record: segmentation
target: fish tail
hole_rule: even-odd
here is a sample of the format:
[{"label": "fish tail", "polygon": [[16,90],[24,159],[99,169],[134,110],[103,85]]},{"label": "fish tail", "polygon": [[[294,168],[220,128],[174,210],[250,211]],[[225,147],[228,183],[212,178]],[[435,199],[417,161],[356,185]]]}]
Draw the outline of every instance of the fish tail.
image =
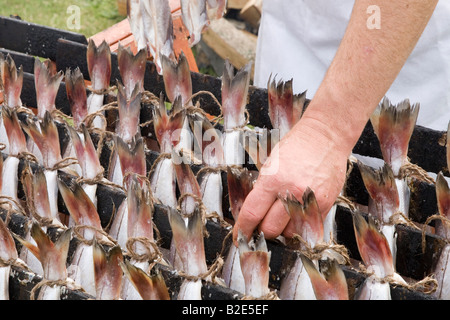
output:
[{"label": "fish tail", "polygon": [[86,87],[83,75],[78,67],[73,71],[67,68],[65,75],[65,79],[67,96],[73,118],[75,128],[79,128],[80,125],[84,120],[88,114],[87,102],[87,98]]}]

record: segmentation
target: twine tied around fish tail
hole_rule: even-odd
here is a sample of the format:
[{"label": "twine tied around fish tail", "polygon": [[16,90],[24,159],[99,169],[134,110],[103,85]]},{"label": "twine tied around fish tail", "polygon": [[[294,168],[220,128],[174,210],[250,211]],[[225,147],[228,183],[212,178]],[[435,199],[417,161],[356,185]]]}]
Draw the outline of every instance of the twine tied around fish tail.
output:
[{"label": "twine tied around fish tail", "polygon": [[408,161],[408,162],[401,167],[399,173],[399,177],[402,178],[412,177],[429,184],[435,184],[435,180],[422,168],[419,166]]},{"label": "twine tied around fish tail", "polygon": [[[194,199],[194,200],[198,205],[202,219],[203,226],[207,225],[206,224],[207,216],[207,211],[206,207],[203,203],[201,197],[191,193],[185,193],[181,195],[180,196],[177,202],[177,210],[181,212],[181,206],[183,202],[184,199],[190,197]],[[205,237],[209,237],[209,233],[207,232],[206,228],[203,228],[204,235]]]},{"label": "twine tied around fish tail", "polygon": [[91,128],[93,122],[96,117],[100,117],[104,120],[103,122],[104,124],[102,128],[99,128],[105,131],[106,131],[107,127],[107,120],[104,114],[105,111],[113,110],[117,110],[118,108],[118,103],[117,101],[113,101],[103,106],[100,109],[87,115],[81,122],[85,123],[88,128]]},{"label": "twine tied around fish tail", "polygon": [[421,229],[408,218],[402,211],[398,210],[392,214],[389,218],[389,220],[386,224],[385,222],[384,225],[391,225],[393,226],[399,224],[403,224],[408,226],[414,229],[419,230]]},{"label": "twine tied around fish tail", "polygon": [[76,164],[78,164],[78,162],[77,158],[71,157],[67,157],[63,159],[62,159],[54,164],[51,168],[45,168],[46,170],[53,171],[59,170],[70,166]]},{"label": "twine tied around fish tail", "polygon": [[50,287],[61,286],[65,286],[73,290],[77,290],[81,292],[86,292],[81,286],[75,285],[72,281],[64,280],[53,280],[43,279],[34,286],[30,292],[30,300],[35,300],[36,293],[41,287],[46,286]]},{"label": "twine tied around fish tail", "polygon": [[5,150],[7,146],[6,145],[6,144],[0,142],[0,151],[1,151]]},{"label": "twine tied around fish tail", "polygon": [[[25,151],[21,151],[16,157],[19,159],[39,164],[39,161],[37,157],[32,153]],[[8,155],[11,156],[15,156],[13,155]]]},{"label": "twine tied around fish tail", "polygon": [[336,198],[335,205],[337,205],[342,206],[347,208],[352,211],[356,211],[356,207],[354,203],[348,198],[342,195],[340,195]]},{"label": "twine tied around fish tail", "polygon": [[24,113],[30,116],[34,117],[35,115],[31,109],[25,106],[17,106],[11,109],[14,110],[12,111],[19,113]]},{"label": "twine tied around fish tail", "polygon": [[[222,110],[222,106],[214,94],[213,94],[209,91],[203,90],[197,92],[190,97],[186,102],[184,106],[185,109],[189,110],[191,107],[190,103],[194,100],[193,99],[200,95],[204,94],[209,95],[218,106],[219,106],[220,110]],[[197,106],[190,109],[193,111],[201,113],[201,114],[207,118],[207,113],[201,108]],[[214,122],[213,127],[215,127],[219,122],[222,118],[223,115],[221,111],[220,115],[211,120],[211,122]]]},{"label": "twine tied around fish tail", "polygon": [[145,104],[148,104],[159,105],[160,100],[159,99],[156,95],[149,91],[146,90],[142,92],[141,102]]},{"label": "twine tied around fish tail", "polygon": [[359,263],[358,272],[363,274],[367,277],[372,277],[376,281],[380,283],[388,283],[394,287],[402,287],[414,291],[420,291],[426,294],[430,294],[436,291],[438,286],[437,280],[432,276],[428,276],[421,280],[417,281],[413,283],[407,283],[406,281],[402,282],[397,279],[394,275],[388,275],[382,278],[377,276],[373,271],[371,273],[363,264]]},{"label": "twine tied around fish tail", "polygon": [[0,207],[3,207],[3,205],[7,205],[8,208],[4,209],[7,211],[6,216],[6,221],[9,221],[10,217],[12,213],[17,213],[21,215],[26,217],[27,213],[19,202],[13,198],[5,195],[0,195]]},{"label": "twine tied around fish tail", "polygon": [[[428,217],[423,226],[422,231],[422,239],[421,243],[422,247],[422,252],[425,253],[426,247],[426,228],[431,221],[436,220],[440,220],[446,227],[446,228],[450,227],[450,219],[447,218],[447,217],[440,214],[436,214],[429,217]],[[446,239],[442,238],[447,242],[445,243],[450,243],[450,241]]]},{"label": "twine tied around fish tail", "polygon": [[249,122],[250,116],[248,110],[244,110],[245,116],[245,120],[243,124],[230,129],[224,129],[224,133],[230,133],[236,131],[241,131],[243,132],[249,130],[249,129],[247,126]]},{"label": "twine tied around fish tail", "polygon": [[187,280],[191,281],[195,281],[202,280],[211,282],[215,284],[219,283],[216,279],[218,274],[221,272],[224,262],[223,258],[219,255],[216,259],[211,265],[206,272],[197,276],[195,276],[187,274],[183,271],[178,271],[179,275]]},{"label": "twine tied around fish tail", "polygon": [[268,291],[270,292],[265,295],[260,297],[254,297],[249,295],[245,295],[240,299],[243,300],[280,300],[280,299],[275,291]]},{"label": "twine tied around fish tail", "polygon": [[126,191],[124,187],[119,185],[104,178],[104,168],[102,171],[97,174],[95,178],[89,179],[91,178],[77,177],[75,181],[79,184],[85,184],[94,185],[99,184],[119,189],[123,191]]},{"label": "twine tied around fish tail", "polygon": [[[146,237],[134,237],[132,238],[128,238],[126,242],[126,246],[128,253],[131,257],[133,259],[140,262],[148,261],[152,263],[162,260],[162,254],[159,249],[157,245],[153,240]],[[142,254],[138,254],[133,247],[137,242],[143,245],[147,252]]]},{"label": "twine tied around fish tail", "polygon": [[13,259],[3,260],[1,257],[0,260],[0,267],[10,267],[8,266],[19,268],[25,270],[29,272],[33,272],[32,271],[25,263],[25,262],[20,259]]},{"label": "twine tied around fish tail", "polygon": [[171,159],[171,154],[169,153],[160,153],[159,155],[152,164],[152,165],[147,175],[150,180],[151,178],[151,177],[154,171],[159,163],[160,162],[165,159]]},{"label": "twine tied around fish tail", "polygon": [[328,242],[318,243],[312,248],[303,237],[297,234],[293,234],[292,240],[297,241],[302,244],[300,252],[304,255],[311,260],[319,260],[323,258],[325,251],[329,250],[333,251],[338,254],[341,258],[339,263],[345,264],[349,264],[350,258],[348,253],[348,249],[343,245],[337,244],[333,238]]},{"label": "twine tied around fish tail", "polygon": [[[73,227],[74,236],[82,243],[86,245],[93,245],[95,241],[101,244],[109,246],[112,244],[117,246],[117,241],[114,239],[102,229],[99,229],[95,227],[86,225],[77,225]],[[98,239],[95,235],[92,240],[89,240],[85,239],[80,230],[84,230],[85,229],[89,229],[96,232],[96,233],[100,233],[103,236],[109,240],[109,242],[102,239]]]},{"label": "twine tied around fish tail", "polygon": [[88,86],[87,88],[91,93],[99,95],[106,95],[117,90],[117,86],[115,85],[114,85],[107,88],[99,89],[95,89],[91,87],[93,86]]}]

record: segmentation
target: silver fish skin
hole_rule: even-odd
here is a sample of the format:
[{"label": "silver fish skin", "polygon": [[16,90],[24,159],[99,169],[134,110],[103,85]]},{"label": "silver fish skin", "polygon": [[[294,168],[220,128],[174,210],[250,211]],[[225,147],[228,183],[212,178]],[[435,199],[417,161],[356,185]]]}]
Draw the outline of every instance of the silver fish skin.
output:
[{"label": "silver fish skin", "polygon": [[163,55],[173,59],[174,55],[173,43],[174,39],[173,24],[171,10],[168,1],[152,0],[141,0],[141,6],[142,18],[145,36],[146,36],[147,46],[152,57],[153,56],[157,71],[161,76],[163,72],[162,69],[161,56]]},{"label": "silver fish skin", "polygon": [[210,23],[209,18],[207,12],[206,0],[181,0],[181,10],[182,18],[183,22],[190,34],[189,40],[189,44],[191,47],[197,44],[201,39],[201,35],[204,30],[208,27]]},{"label": "silver fish skin", "polygon": [[217,20],[221,18],[226,14],[227,8],[227,0],[207,0],[207,12],[209,20]]},{"label": "silver fish skin", "polygon": [[310,277],[308,273],[303,264],[303,261],[298,257],[285,278],[283,280],[281,284],[279,295],[280,299],[285,300],[316,300],[316,296],[311,281]]},{"label": "silver fish skin", "polygon": [[138,50],[147,49],[147,39],[145,33],[145,29],[143,23],[143,11],[141,8],[141,0],[127,0],[127,16],[130,26],[131,31],[134,37],[136,45]]}]

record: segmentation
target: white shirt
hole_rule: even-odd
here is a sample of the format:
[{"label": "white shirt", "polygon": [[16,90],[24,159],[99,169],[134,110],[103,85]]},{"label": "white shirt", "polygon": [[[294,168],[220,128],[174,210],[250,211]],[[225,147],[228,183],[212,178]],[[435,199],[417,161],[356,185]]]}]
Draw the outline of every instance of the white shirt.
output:
[{"label": "white shirt", "polygon": [[[294,94],[307,90],[307,97],[312,98],[320,84],[334,56],[344,34],[353,8],[354,0],[342,0],[338,1],[326,0],[264,0],[256,55],[254,85],[265,88],[271,74],[278,80],[293,80]],[[447,131],[450,120],[450,0],[441,0],[414,50],[386,95],[394,103],[398,103],[408,98],[412,103],[420,103],[420,110],[417,124],[436,130]],[[382,29],[383,13],[381,9],[381,27]]]}]

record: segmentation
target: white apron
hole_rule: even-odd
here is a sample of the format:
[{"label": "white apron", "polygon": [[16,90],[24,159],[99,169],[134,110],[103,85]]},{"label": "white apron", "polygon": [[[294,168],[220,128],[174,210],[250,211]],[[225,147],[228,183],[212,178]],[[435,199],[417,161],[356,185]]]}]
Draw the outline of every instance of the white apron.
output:
[{"label": "white apron", "polygon": [[[294,94],[307,90],[307,97],[312,98],[320,84],[333,58],[343,36],[353,7],[354,0],[342,0],[338,1],[328,0],[264,0],[256,55],[254,84],[265,89],[271,73],[278,80],[293,80]],[[416,47],[386,95],[394,104],[408,98],[412,103],[420,103],[420,110],[417,124],[436,130],[446,131],[450,120],[450,0],[441,0]],[[383,26],[383,11],[381,11],[381,29]]]}]

